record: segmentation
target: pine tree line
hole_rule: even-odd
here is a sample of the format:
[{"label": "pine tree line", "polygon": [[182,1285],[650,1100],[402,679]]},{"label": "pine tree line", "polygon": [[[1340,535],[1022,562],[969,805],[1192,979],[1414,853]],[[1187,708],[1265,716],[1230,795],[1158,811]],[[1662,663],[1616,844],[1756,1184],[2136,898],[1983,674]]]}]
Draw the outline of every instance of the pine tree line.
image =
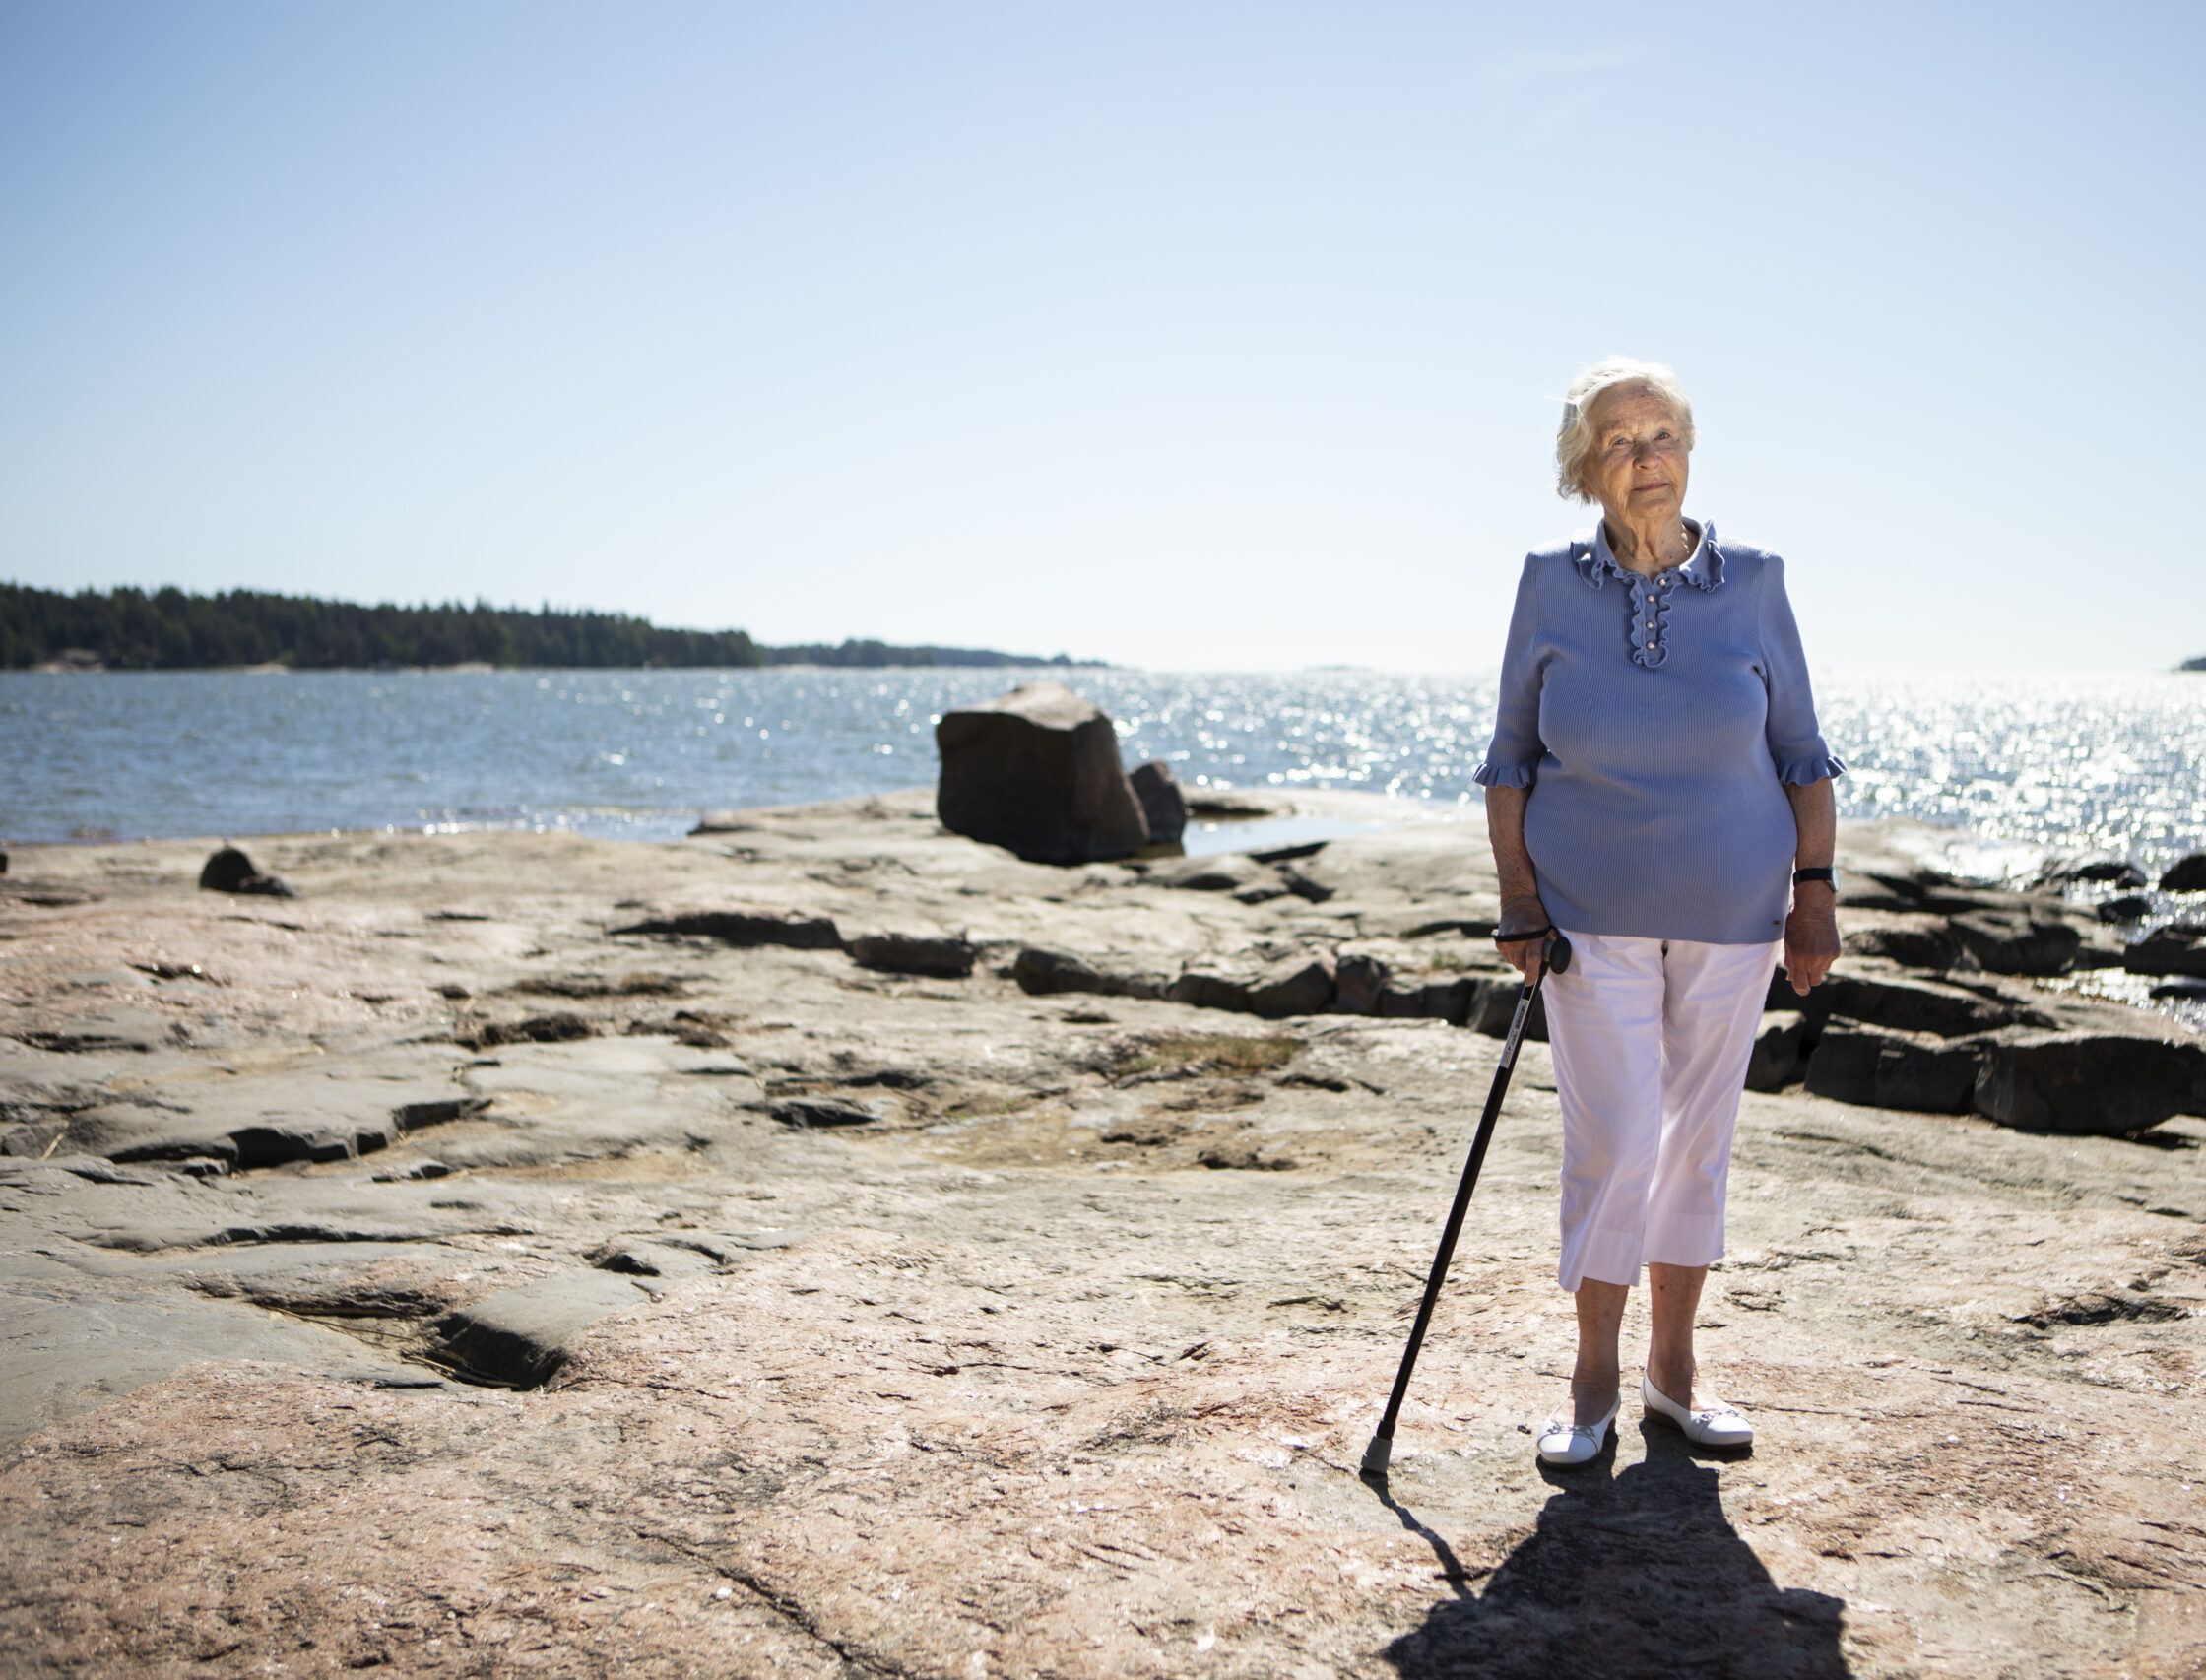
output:
[{"label": "pine tree line", "polygon": [[280,664],[299,670],[459,665],[589,668],[747,667],[800,663],[845,666],[1070,664],[1063,654],[1049,663],[986,650],[895,646],[872,640],[775,649],[756,643],[745,631],[673,630],[627,614],[460,605],[369,606],[242,590],[203,596],[176,589],[59,592],[0,582],[0,668],[21,669],[60,661],[118,669],[166,670]]}]

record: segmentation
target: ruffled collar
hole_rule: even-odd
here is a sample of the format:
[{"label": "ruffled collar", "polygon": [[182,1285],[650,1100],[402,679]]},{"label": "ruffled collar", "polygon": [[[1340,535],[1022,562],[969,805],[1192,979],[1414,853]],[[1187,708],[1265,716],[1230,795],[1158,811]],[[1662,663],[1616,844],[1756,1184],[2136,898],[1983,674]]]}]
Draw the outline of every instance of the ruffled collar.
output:
[{"label": "ruffled collar", "polygon": [[1617,563],[1601,525],[1572,538],[1570,560],[1590,587],[1599,591],[1611,577],[1624,584],[1629,617],[1627,630],[1631,661],[1647,671],[1659,670],[1667,660],[1668,616],[1680,578],[1704,593],[1715,591],[1723,581],[1723,558],[1712,525],[1702,521],[1693,550],[1681,564],[1651,577],[1624,569]]},{"label": "ruffled collar", "polygon": [[1572,536],[1569,558],[1587,584],[1598,591],[1611,576],[1629,586],[1662,583],[1665,578],[1681,578],[1705,593],[1715,591],[1723,582],[1723,556],[1712,522],[1700,521],[1698,542],[1684,562],[1652,579],[1622,568],[1615,558],[1602,524]]}]

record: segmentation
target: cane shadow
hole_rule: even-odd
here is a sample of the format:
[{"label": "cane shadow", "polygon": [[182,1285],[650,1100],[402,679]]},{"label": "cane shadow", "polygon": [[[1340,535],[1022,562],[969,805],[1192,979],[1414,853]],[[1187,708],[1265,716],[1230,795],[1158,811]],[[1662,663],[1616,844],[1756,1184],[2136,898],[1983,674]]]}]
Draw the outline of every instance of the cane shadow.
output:
[{"label": "cane shadow", "polygon": [[1377,1482],[1375,1490],[1403,1525],[1429,1543],[1458,1595],[1382,1652],[1404,1680],[1660,1680],[1685,1674],[1715,1680],[1843,1680],[1851,1673],[1841,1651],[1843,1600],[1820,1592],[1781,1589],[1720,1510],[1716,1454],[1699,1454],[1675,1430],[1643,1424],[1647,1455],[1618,1472],[1614,1435],[1597,1459],[1574,1470],[1540,1470],[1555,1492],[1539,1513],[1536,1529],[1473,1589],[1479,1571],[1466,1571],[1446,1541]]}]

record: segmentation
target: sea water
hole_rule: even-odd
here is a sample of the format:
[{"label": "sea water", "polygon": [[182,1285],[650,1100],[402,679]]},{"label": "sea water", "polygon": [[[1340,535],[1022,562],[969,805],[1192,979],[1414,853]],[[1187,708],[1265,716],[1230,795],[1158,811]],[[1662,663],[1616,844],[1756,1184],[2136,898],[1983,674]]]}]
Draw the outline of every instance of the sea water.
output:
[{"label": "sea water", "polygon": [[[1426,808],[1477,799],[1471,778],[1493,724],[1494,678],[1333,672],[1256,675],[782,668],[778,670],[0,674],[0,840],[34,841],[370,829],[554,828],[645,840],[680,836],[706,810],[805,802],[933,783],[933,725],[943,711],[1045,675],[1065,677],[1114,715],[1127,763],[1159,756],[1190,786],[1247,790],[1344,789],[1386,794]],[[1829,673],[1817,684],[1825,733],[1849,769],[1837,785],[1843,814],[1915,817],[1953,830],[1956,857],[1985,875],[2023,873],[2047,852],[2127,859],[2152,872],[2206,844],[2206,675],[1878,676]]]}]

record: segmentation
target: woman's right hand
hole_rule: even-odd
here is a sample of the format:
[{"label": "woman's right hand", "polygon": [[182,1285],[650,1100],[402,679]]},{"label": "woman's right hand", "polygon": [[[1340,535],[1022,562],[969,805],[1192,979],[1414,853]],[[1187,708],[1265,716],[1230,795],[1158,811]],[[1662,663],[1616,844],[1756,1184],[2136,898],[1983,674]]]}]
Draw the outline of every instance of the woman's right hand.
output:
[{"label": "woman's right hand", "polygon": [[1502,900],[1501,919],[1496,938],[1501,957],[1527,980],[1536,978],[1536,967],[1543,959],[1541,938],[1534,937],[1519,940],[1509,940],[1510,932],[1518,929],[1533,935],[1549,927],[1549,918],[1537,893],[1507,895]]}]

